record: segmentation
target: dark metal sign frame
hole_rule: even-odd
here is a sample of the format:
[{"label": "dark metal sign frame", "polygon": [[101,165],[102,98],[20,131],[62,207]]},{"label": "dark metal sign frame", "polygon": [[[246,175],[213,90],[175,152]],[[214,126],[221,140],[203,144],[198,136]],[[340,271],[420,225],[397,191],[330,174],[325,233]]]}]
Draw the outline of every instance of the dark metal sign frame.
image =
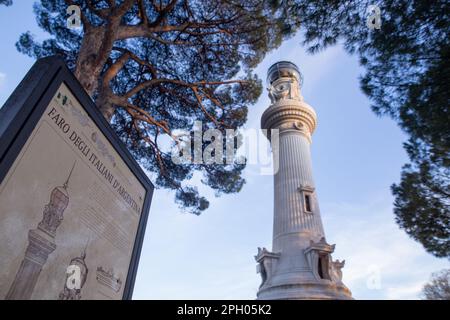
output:
[{"label": "dark metal sign frame", "polygon": [[145,232],[154,187],[146,175],[108,123],[85,91],[61,58],[55,57],[46,57],[38,60],[32,67],[14,91],[0,110],[0,183],[1,183],[16,159],[51,100],[62,83],[66,85],[98,128],[105,136],[116,151],[145,189],[146,193],[135,239],[122,299],[128,300],[132,298],[133,289]]}]

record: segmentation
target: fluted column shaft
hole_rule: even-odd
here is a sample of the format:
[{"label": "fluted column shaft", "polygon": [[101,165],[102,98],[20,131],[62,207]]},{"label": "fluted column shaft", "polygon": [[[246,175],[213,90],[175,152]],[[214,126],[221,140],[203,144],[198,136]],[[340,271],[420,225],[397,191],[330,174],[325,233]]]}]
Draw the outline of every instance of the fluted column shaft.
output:
[{"label": "fluted column shaft", "polygon": [[301,190],[302,187],[307,187],[314,188],[314,183],[312,175],[312,169],[309,139],[303,134],[297,130],[293,129],[281,130],[279,140],[279,147],[278,154],[273,155],[279,159],[279,167],[278,171],[274,176],[274,215],[273,238],[273,251],[276,252],[297,249],[305,249],[309,244],[310,239],[319,239],[324,236],[323,226],[321,221],[318,202],[315,192],[309,193],[312,208],[312,212],[305,212],[304,194]]}]

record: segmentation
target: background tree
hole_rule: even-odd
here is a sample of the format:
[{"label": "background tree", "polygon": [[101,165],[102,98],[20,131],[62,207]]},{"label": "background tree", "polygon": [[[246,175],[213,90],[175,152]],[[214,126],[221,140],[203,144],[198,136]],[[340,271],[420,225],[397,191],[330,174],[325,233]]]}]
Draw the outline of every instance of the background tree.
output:
[{"label": "background tree", "polygon": [[[18,51],[36,58],[57,54],[63,57],[78,79],[135,157],[145,168],[157,175],[154,181],[157,186],[176,190],[176,201],[192,213],[199,214],[209,206],[208,200],[200,196],[196,188],[185,183],[197,171],[203,175],[202,182],[214,189],[216,194],[238,192],[246,181],[240,176],[245,164],[219,165],[191,164],[175,165],[161,140],[161,136],[173,136],[173,129],[191,130],[194,121],[202,121],[203,129],[212,128],[223,130],[242,126],[246,122],[248,105],[253,104],[261,93],[261,81],[250,72],[262,59],[268,51],[280,45],[283,38],[289,36],[295,28],[295,21],[291,19],[280,21],[280,11],[265,1],[255,0],[163,0],[89,0],[85,1],[43,0],[33,5],[39,26],[52,36],[39,44],[29,32],[22,34],[17,44]],[[81,7],[82,31],[66,28],[67,7],[73,4]]]},{"label": "background tree", "polygon": [[[347,1],[335,0],[331,1],[277,0],[273,1],[287,16],[300,18],[304,39],[303,43],[312,54],[340,41],[348,53],[357,55],[365,71],[360,80],[362,89],[372,102],[372,110],[379,116],[387,115],[394,119],[409,136],[405,148],[412,163],[403,166],[400,183],[392,185],[392,192],[395,197],[394,208],[397,223],[413,238],[421,243],[427,251],[438,257],[450,257],[450,82],[450,43],[448,39],[450,32],[450,2],[446,0],[434,0],[396,1],[392,0],[368,1]],[[368,6],[376,3],[381,10],[381,30],[372,30],[367,27]]]},{"label": "background tree", "polygon": [[445,269],[438,272],[432,274],[430,282],[425,285],[422,291],[423,297],[427,300],[450,300],[450,269]]}]

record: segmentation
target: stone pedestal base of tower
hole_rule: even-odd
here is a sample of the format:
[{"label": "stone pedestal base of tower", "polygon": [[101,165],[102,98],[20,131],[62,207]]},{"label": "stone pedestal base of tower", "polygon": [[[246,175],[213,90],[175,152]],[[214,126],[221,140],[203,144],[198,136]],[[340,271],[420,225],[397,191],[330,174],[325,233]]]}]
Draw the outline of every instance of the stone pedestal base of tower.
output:
[{"label": "stone pedestal base of tower", "polygon": [[258,263],[258,271],[263,279],[257,295],[257,299],[262,300],[298,300],[305,299],[312,300],[317,299],[324,300],[328,299],[337,300],[347,300],[352,299],[351,292],[342,282],[342,274],[341,269],[344,265],[345,261],[340,262],[339,260],[333,261],[331,257],[334,247],[327,244],[323,237],[317,243],[311,242],[310,246],[301,252],[279,253],[270,252],[265,249],[258,248],[258,254],[254,257]]},{"label": "stone pedestal base of tower", "polygon": [[305,279],[309,276],[305,273],[305,278],[301,279],[295,279],[295,284],[292,284],[293,280],[287,283],[269,284],[260,289],[257,296],[257,300],[348,300],[352,299],[351,294],[347,288],[343,285],[338,285],[324,280],[323,283],[319,284],[315,281],[309,282]]}]

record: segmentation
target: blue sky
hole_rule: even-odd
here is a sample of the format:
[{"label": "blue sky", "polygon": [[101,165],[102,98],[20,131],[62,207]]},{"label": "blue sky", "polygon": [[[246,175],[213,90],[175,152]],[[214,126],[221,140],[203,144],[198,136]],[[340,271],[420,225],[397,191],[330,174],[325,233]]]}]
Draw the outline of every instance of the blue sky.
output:
[{"label": "blue sky", "polygon": [[[268,66],[280,60],[288,60],[297,64],[304,76],[303,97],[318,113],[318,127],[313,136],[312,152],[314,176],[328,243],[336,243],[335,259],[345,259],[344,280],[356,299],[415,299],[432,272],[449,267],[448,260],[434,258],[396,226],[392,209],[393,198],[388,187],[399,180],[401,167],[408,159],[401,145],[407,138],[391,119],[375,117],[370,110],[370,101],[360,92],[358,78],[363,71],[354,56],[347,55],[339,45],[313,56],[305,53],[298,36],[286,42],[277,50],[268,55],[255,71],[264,80]],[[184,213],[173,203],[173,194],[164,190],[155,190],[134,291],[134,299],[254,299],[260,282],[254,258],[258,247],[271,247],[273,208],[273,183],[271,175],[260,175],[258,166],[249,166],[244,173],[247,183],[240,193],[216,198],[210,190],[198,184],[199,189],[208,196],[211,202],[210,208],[199,217]],[[18,1],[11,7],[0,6],[0,31],[2,42],[0,65],[0,106],[3,104],[33,63],[32,59],[17,52],[14,45],[21,33],[28,30],[42,38],[32,10],[32,1]],[[265,91],[256,104],[250,108],[247,128],[258,128],[261,114],[270,102]]]}]

